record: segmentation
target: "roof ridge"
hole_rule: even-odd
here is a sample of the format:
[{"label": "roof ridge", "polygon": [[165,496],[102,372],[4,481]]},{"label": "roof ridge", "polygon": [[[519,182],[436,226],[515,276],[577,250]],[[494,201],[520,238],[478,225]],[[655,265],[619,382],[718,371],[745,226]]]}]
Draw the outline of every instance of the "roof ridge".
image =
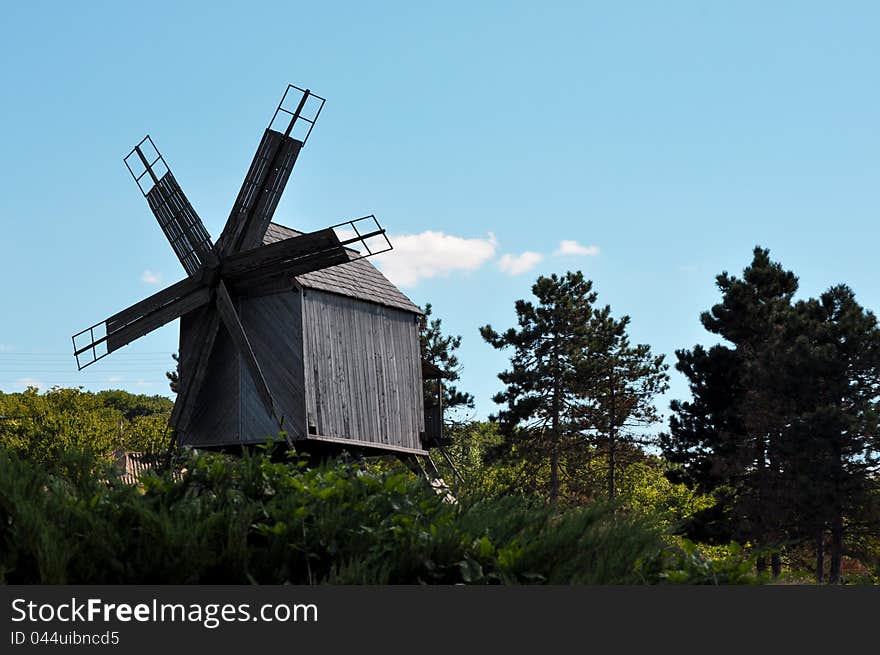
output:
[{"label": "roof ridge", "polygon": [[[349,297],[422,315],[422,310],[381,272],[377,267],[364,256],[332,267],[295,276],[296,281],[303,287]],[[272,222],[267,229],[263,242],[270,243],[305,234],[306,233]],[[346,247],[349,252],[359,253],[355,250]]]}]

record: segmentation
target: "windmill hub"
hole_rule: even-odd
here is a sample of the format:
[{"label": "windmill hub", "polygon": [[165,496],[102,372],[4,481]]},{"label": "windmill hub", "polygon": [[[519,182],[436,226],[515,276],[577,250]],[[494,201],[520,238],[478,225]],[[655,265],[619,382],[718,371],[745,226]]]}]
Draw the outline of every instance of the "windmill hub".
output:
[{"label": "windmill hub", "polygon": [[219,261],[216,263],[206,264],[201,270],[201,274],[203,277],[206,285],[212,289],[215,289],[223,280]]}]

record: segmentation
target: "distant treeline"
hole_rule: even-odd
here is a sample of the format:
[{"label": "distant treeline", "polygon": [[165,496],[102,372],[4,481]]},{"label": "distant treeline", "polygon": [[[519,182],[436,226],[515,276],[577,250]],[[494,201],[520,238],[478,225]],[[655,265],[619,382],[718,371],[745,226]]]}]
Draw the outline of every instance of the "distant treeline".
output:
[{"label": "distant treeline", "polygon": [[74,450],[87,451],[100,458],[109,458],[112,452],[120,447],[130,451],[147,452],[160,452],[169,448],[171,438],[167,430],[168,421],[173,403],[168,397],[137,395],[117,390],[94,393],[81,390],[56,387],[41,394],[36,388],[30,388],[23,392],[7,394],[0,392],[0,445],[8,450],[35,462],[51,464],[62,454]]}]

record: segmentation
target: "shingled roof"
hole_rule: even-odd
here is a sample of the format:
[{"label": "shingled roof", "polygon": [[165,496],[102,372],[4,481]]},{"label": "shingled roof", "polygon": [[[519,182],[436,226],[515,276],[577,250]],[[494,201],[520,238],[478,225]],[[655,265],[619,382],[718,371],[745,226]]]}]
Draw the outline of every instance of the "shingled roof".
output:
[{"label": "shingled roof", "polygon": [[[350,297],[419,314],[424,313],[393,284],[367,259],[362,258],[347,263],[297,276],[296,281],[305,288],[318,290]],[[263,239],[264,245],[300,235],[303,233],[271,222]]]}]

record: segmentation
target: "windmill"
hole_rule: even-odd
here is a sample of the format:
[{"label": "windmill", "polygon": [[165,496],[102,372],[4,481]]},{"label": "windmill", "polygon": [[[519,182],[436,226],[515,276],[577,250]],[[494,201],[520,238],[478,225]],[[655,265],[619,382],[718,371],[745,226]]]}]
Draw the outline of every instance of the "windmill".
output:
[{"label": "windmill", "polygon": [[[265,131],[218,242],[214,243],[149,134],[123,159],[188,277],[72,336],[74,354],[80,370],[174,319],[181,319],[179,388],[170,423],[180,443],[219,446],[259,441],[268,433],[283,433],[288,443],[311,441],[392,450],[410,455],[428,455],[421,392],[422,378],[413,318],[421,312],[363,258],[392,249],[389,240],[373,214],[304,234],[273,224],[271,220],[298,156],[308,139],[326,100],[307,90],[289,84]],[[328,307],[356,331],[348,337],[312,318]],[[346,269],[340,274],[322,276],[319,272],[334,266]],[[343,356],[344,366],[332,363]]]}]

